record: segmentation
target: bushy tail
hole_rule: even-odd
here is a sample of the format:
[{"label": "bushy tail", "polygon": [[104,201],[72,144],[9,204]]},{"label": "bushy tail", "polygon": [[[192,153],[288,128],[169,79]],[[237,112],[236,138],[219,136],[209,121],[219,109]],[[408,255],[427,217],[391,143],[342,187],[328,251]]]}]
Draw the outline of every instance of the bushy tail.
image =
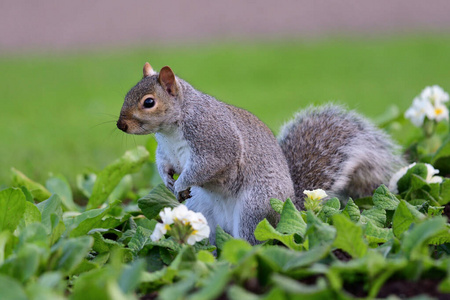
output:
[{"label": "bushy tail", "polygon": [[331,196],[336,196],[345,201],[347,197],[358,198],[372,194],[373,190],[383,183],[387,184],[392,174],[405,164],[404,160],[399,153],[400,149],[384,132],[377,128],[370,122],[353,111],[347,111],[338,105],[328,105],[320,107],[311,107],[296,114],[293,120],[283,126],[278,139],[288,163],[295,190],[295,195],[300,207],[303,207],[304,190],[323,189]]}]

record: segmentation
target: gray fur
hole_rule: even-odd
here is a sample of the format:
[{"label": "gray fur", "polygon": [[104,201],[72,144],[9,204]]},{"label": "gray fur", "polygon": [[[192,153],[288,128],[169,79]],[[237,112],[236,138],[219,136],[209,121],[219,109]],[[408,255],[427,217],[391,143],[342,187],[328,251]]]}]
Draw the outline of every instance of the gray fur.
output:
[{"label": "gray fur", "polygon": [[[374,189],[383,183],[388,183],[391,175],[406,163],[398,153],[399,149],[387,135],[364,118],[353,111],[347,111],[336,105],[328,105],[320,107],[311,107],[296,114],[296,116],[282,128],[278,139],[289,165],[297,199],[303,199],[303,190],[325,189],[330,196],[336,196],[345,201],[347,197],[357,198],[371,195]],[[303,207],[302,200],[296,206]]]}]

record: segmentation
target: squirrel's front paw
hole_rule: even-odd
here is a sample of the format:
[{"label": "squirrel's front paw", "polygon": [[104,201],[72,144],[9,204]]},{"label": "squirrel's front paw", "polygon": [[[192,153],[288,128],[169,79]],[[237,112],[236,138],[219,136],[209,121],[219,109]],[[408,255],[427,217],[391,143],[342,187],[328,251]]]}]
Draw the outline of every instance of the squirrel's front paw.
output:
[{"label": "squirrel's front paw", "polygon": [[190,198],[191,198],[190,189],[189,187],[188,189],[178,192],[176,196],[177,196],[177,200],[180,202],[182,202]]}]

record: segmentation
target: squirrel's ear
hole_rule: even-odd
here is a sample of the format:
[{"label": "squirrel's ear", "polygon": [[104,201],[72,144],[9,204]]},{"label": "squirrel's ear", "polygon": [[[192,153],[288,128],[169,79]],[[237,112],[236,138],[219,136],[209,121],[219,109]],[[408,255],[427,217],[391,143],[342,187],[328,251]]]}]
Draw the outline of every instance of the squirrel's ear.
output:
[{"label": "squirrel's ear", "polygon": [[143,76],[144,78],[150,76],[155,75],[156,73],[148,62],[146,62],[143,68]]},{"label": "squirrel's ear", "polygon": [[176,79],[174,74],[170,67],[166,66],[161,69],[161,70],[159,74],[159,82],[162,86],[170,95],[174,96],[177,94],[177,90]]}]

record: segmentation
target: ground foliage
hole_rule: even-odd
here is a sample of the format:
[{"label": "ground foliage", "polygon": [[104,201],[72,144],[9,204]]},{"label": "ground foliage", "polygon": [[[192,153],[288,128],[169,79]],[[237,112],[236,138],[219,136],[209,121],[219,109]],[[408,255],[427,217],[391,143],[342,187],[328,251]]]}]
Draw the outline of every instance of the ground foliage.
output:
[{"label": "ground foliage", "polygon": [[[255,236],[262,244],[253,247],[245,241],[233,238],[219,227],[216,231],[216,248],[205,240],[192,246],[178,244],[171,237],[153,242],[150,237],[163,207],[174,207],[180,204],[161,183],[150,190],[137,190],[130,175],[142,169],[154,170],[154,141],[150,140],[146,148],[142,147],[129,151],[98,173],[77,175],[76,193],[63,176],[52,176],[44,183],[37,183],[16,169],[12,170],[13,186],[0,191],[0,299],[267,299],[345,299],[386,297],[392,295],[407,297],[423,294],[442,299],[450,292],[450,227],[444,215],[449,213],[450,191],[450,179],[446,178],[440,183],[428,183],[425,164],[419,163],[410,169],[399,182],[399,195],[393,195],[384,184],[375,190],[372,196],[360,199],[329,199],[316,211],[298,211],[290,200],[271,199],[272,208],[280,215],[280,221],[275,228],[265,219],[256,227]],[[449,175],[445,167],[450,165],[450,140],[447,127],[443,126],[433,137],[425,137],[408,148],[409,156],[418,161],[443,166],[440,176]],[[395,122],[402,122],[402,116],[393,116],[384,127],[395,126]],[[74,194],[82,194],[83,201],[74,200]],[[438,149],[431,152],[430,142]]]}]

